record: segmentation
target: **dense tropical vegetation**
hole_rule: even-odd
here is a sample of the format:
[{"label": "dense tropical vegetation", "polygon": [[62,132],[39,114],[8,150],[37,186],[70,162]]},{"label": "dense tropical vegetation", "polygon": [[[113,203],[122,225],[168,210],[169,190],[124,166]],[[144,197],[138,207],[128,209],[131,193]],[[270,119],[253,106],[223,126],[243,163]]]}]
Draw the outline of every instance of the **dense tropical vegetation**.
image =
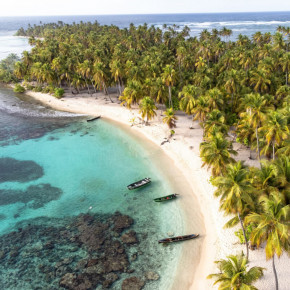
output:
[{"label": "dense tropical vegetation", "polygon": [[[204,132],[200,150],[203,165],[212,169],[212,182],[217,188],[215,195],[219,197],[221,210],[232,217],[225,226],[233,226],[240,222],[246,246],[247,257],[229,257],[230,261],[219,261],[222,271],[216,276],[223,289],[256,289],[252,286],[246,287],[262,275],[262,268],[246,271],[246,264],[248,260],[248,240],[244,226],[249,225],[252,229],[249,237],[251,244],[258,247],[265,241],[267,259],[272,258],[276,284],[278,290],[278,276],[275,269],[274,256],[280,257],[283,252],[289,254],[289,240],[290,158],[289,150],[290,96],[290,47],[290,27],[278,27],[276,34],[257,32],[250,38],[241,34],[236,41],[229,41],[231,31],[226,28],[222,30],[202,31],[199,38],[191,36],[187,27],[180,31],[177,26],[158,28],[145,25],[136,27],[132,24],[127,28],[121,29],[116,26],[102,26],[98,23],[83,23],[68,25],[61,22],[55,24],[47,24],[18,30],[18,35],[30,36],[29,42],[33,47],[30,52],[24,52],[20,61],[14,60],[13,67],[4,62],[0,63],[0,80],[4,82],[22,80],[29,90],[34,83],[34,89],[53,93],[56,88],[69,88],[72,93],[76,94],[85,89],[89,95],[101,89],[108,95],[108,88],[116,87],[121,103],[129,108],[139,104],[140,112],[147,122],[155,116],[155,112],[157,104],[165,104],[167,108],[163,120],[171,128],[176,127],[175,111],[179,109],[191,116],[193,120],[198,120]],[[260,168],[250,168],[241,162],[236,162],[234,158],[233,142],[229,136],[234,137],[239,142],[257,152],[257,158],[260,162]]]}]

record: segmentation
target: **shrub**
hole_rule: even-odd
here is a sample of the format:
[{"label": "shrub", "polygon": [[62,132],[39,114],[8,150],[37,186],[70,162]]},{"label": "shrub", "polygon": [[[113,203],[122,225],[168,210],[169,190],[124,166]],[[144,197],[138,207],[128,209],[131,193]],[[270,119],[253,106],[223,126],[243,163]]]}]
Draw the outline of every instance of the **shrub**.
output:
[{"label": "shrub", "polygon": [[16,84],[14,88],[14,92],[19,93],[24,93],[25,92],[25,88],[19,84]]},{"label": "shrub", "polygon": [[27,84],[26,87],[27,90],[34,90],[35,87],[33,85]]},{"label": "shrub", "polygon": [[34,92],[42,92],[42,87],[41,86],[37,86],[32,89]]},{"label": "shrub", "polygon": [[62,97],[64,93],[64,89],[60,88],[55,88],[54,92],[54,96],[57,98],[61,98]]},{"label": "shrub", "polygon": [[44,87],[42,90],[42,93],[49,93],[49,88],[48,87]]}]

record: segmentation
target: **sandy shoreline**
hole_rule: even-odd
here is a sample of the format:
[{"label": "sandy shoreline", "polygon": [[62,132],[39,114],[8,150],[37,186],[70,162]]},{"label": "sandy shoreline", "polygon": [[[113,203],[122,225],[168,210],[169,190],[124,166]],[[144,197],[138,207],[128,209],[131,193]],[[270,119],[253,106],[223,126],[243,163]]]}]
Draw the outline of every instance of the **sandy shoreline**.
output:
[{"label": "sandy shoreline", "polygon": [[[190,219],[190,213],[196,209],[192,206],[196,200],[200,209],[205,229],[200,240],[200,259],[199,263],[194,256],[188,255],[190,243],[185,245],[179,267],[178,273],[184,281],[185,288],[180,288],[177,281],[171,289],[199,289],[218,289],[212,286],[213,281],[205,279],[207,275],[218,271],[213,262],[218,259],[224,258],[228,255],[237,253],[246,248],[238,244],[234,233],[236,229],[224,230],[223,226],[229,218],[223,216],[219,209],[219,201],[213,197],[214,189],[209,182],[210,174],[205,168],[201,168],[202,163],[199,157],[199,145],[202,140],[202,129],[195,122],[194,129],[190,130],[191,118],[182,113],[178,114],[177,126],[173,140],[160,146],[161,142],[169,135],[169,129],[162,122],[162,111],[158,110],[156,119],[151,121],[149,126],[137,124],[131,127],[132,131],[142,134],[148,139],[163,149],[190,186],[191,190],[188,194],[192,200],[182,205],[189,227],[195,222]],[[139,119],[138,109],[127,110],[114,100],[114,104],[100,93],[91,96],[87,94],[74,96],[69,95],[60,100],[48,94],[29,92],[27,94],[41,102],[57,110],[96,116],[98,115],[121,123],[130,126],[133,117],[138,124]],[[274,277],[272,271],[271,261],[266,263],[264,249],[254,251],[250,251],[250,266],[259,266],[267,268],[264,277],[255,284],[258,289],[269,290],[274,289]],[[290,264],[290,259],[285,255],[275,261],[279,280],[279,289],[286,290],[290,282],[288,271]],[[256,161],[248,160],[249,153],[247,149],[236,143],[235,148],[240,153],[237,159],[244,160],[250,165],[255,165]],[[191,259],[195,259],[192,263]]]}]

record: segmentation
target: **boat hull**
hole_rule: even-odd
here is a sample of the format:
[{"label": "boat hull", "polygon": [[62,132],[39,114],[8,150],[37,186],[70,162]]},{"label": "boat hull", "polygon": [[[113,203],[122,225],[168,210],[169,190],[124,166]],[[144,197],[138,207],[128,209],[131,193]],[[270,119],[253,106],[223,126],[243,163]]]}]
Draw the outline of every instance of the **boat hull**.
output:
[{"label": "boat hull", "polygon": [[160,202],[169,201],[177,198],[177,194],[172,194],[170,195],[158,198],[155,198],[154,201],[156,202]]},{"label": "boat hull", "polygon": [[150,178],[145,178],[143,179],[138,181],[131,184],[126,187],[130,190],[131,190],[139,188],[144,186],[150,183],[151,182]]},{"label": "boat hull", "polygon": [[193,235],[178,236],[176,237],[163,239],[158,241],[158,243],[171,243],[183,241],[197,238],[200,235],[198,234],[191,234]]}]

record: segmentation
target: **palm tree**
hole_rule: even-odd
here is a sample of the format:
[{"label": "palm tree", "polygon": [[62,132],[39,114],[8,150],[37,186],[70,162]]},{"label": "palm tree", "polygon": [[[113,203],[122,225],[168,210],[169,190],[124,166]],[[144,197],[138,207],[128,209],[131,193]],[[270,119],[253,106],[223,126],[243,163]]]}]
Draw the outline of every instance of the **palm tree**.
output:
[{"label": "palm tree", "polygon": [[78,67],[78,71],[83,78],[84,78],[88,91],[89,94],[91,94],[88,83],[87,84],[87,79],[90,79],[91,72],[92,70],[90,62],[87,60],[83,61],[85,62],[79,64]]},{"label": "palm tree", "polygon": [[250,79],[250,85],[253,86],[255,92],[264,93],[269,91],[271,83],[271,81],[269,78],[269,72],[264,69],[259,69],[261,70],[256,70],[252,72]]},{"label": "palm tree", "polygon": [[226,122],[224,114],[220,111],[216,109],[215,109],[207,115],[207,117],[203,125],[205,133],[207,136],[211,134],[211,132],[218,131],[222,133],[223,134],[227,133],[228,129],[228,126],[224,123]]},{"label": "palm tree", "polygon": [[175,81],[175,71],[171,65],[166,65],[164,69],[163,68],[162,79],[163,81],[168,88],[169,94],[169,106],[172,107],[173,107],[172,100],[172,94],[171,90],[173,85],[174,85]]},{"label": "palm tree", "polygon": [[122,87],[121,89],[122,82],[122,78],[123,70],[122,65],[120,60],[116,59],[114,59],[110,64],[111,72],[114,79],[118,86],[119,93],[121,96],[122,92]]},{"label": "palm tree", "polygon": [[242,118],[248,115],[250,116],[249,122],[250,120],[251,127],[252,125],[254,129],[255,128],[256,133],[256,137],[258,154],[258,158],[260,161],[260,154],[259,139],[258,130],[262,123],[266,118],[266,114],[268,110],[266,106],[267,101],[266,101],[264,97],[259,94],[247,94],[246,97],[248,101],[245,105],[245,106],[248,111],[249,112],[245,114],[241,114]]},{"label": "palm tree", "polygon": [[251,223],[257,224],[257,227],[252,231],[250,239],[258,247],[265,242],[266,244],[265,250],[266,254],[266,259],[268,260],[272,258],[272,262],[273,270],[275,278],[275,285],[276,290],[278,290],[278,279],[275,264],[274,258],[276,253],[278,258],[282,255],[283,251],[289,254],[290,242],[289,232],[290,228],[289,223],[290,205],[285,205],[280,195],[275,193],[268,196],[263,196],[260,198],[260,202],[263,209],[261,213],[256,213],[254,212],[247,216],[245,220],[246,224]]},{"label": "palm tree", "polygon": [[106,80],[105,67],[104,63],[100,61],[96,61],[94,64],[93,69],[93,80],[94,80],[96,84],[99,89],[103,89],[105,94],[106,94],[107,96],[108,92],[106,84]]},{"label": "palm tree", "polygon": [[175,115],[175,111],[174,113],[173,108],[169,108],[164,112],[165,116],[164,118],[163,116],[163,123],[166,123],[170,129],[175,128],[176,126],[176,120],[178,119]]},{"label": "palm tree", "polygon": [[209,111],[211,111],[215,109],[221,110],[224,103],[223,99],[223,95],[221,91],[217,88],[215,88],[208,90],[205,94],[206,97],[208,97]]},{"label": "palm tree", "polygon": [[195,115],[193,119],[194,120],[199,120],[200,123],[202,123],[205,121],[208,111],[209,113],[208,99],[207,97],[201,96],[197,99],[196,105],[193,110],[193,112]]},{"label": "palm tree", "polygon": [[217,176],[222,174],[226,171],[226,167],[231,163],[234,163],[235,161],[230,154],[237,155],[236,151],[232,149],[232,143],[225,139],[221,134],[216,134],[218,135],[214,136],[207,141],[200,143],[200,155],[203,161],[202,168],[206,165],[210,168],[212,168],[212,175]]},{"label": "palm tree", "polygon": [[180,103],[180,109],[184,111],[186,114],[191,115],[196,104],[196,101],[201,92],[201,90],[197,87],[192,85],[188,85],[183,87],[181,92],[179,93]]},{"label": "palm tree", "polygon": [[[274,163],[274,171],[275,175],[274,182],[275,180],[276,189],[278,190],[284,195],[286,204],[289,204],[290,200],[290,157],[289,153],[288,155],[282,155],[277,158]],[[289,151],[289,146],[288,149]]]},{"label": "palm tree", "polygon": [[140,112],[143,120],[146,116],[146,124],[148,124],[148,121],[152,119],[157,115],[155,111],[157,108],[155,105],[154,101],[149,97],[144,97],[140,103],[139,108],[140,106],[140,109],[139,114]]},{"label": "palm tree", "polygon": [[248,243],[243,223],[241,216],[244,212],[244,211],[250,207],[253,208],[254,204],[251,194],[253,192],[253,188],[250,182],[249,175],[249,171],[245,167],[241,161],[234,164],[229,164],[226,169],[224,176],[220,176],[215,178],[212,183],[217,189],[214,194],[216,197],[220,197],[220,208],[227,214],[237,214],[240,222],[245,240],[247,253],[247,260],[249,255]]},{"label": "palm tree", "polygon": [[272,156],[273,160],[275,160],[275,145],[280,146],[283,140],[285,140],[289,135],[289,130],[287,124],[287,120],[285,116],[279,112],[271,111],[270,115],[269,113],[265,124],[262,128],[259,128],[264,131],[265,131],[265,137],[267,141],[268,145],[272,144],[273,151]]},{"label": "palm tree", "polygon": [[121,104],[122,106],[125,102],[130,110],[132,104],[135,104],[141,99],[142,95],[142,86],[140,83],[140,82],[132,80],[133,81],[128,81],[128,83],[122,94],[119,99],[123,102]]},{"label": "palm tree", "polygon": [[234,102],[234,95],[237,93],[239,84],[240,84],[238,72],[234,69],[232,69],[226,73],[224,88],[226,89],[227,93],[231,94],[231,110],[233,110]]},{"label": "palm tree", "polygon": [[286,86],[288,86],[289,73],[290,69],[290,52],[286,52],[288,53],[284,54],[281,60],[281,63],[283,71],[284,72],[286,73]]},{"label": "palm tree", "polygon": [[256,281],[263,276],[263,271],[266,269],[259,267],[253,267],[247,270],[247,266],[248,262],[247,258],[242,253],[237,256],[232,255],[227,257],[227,260],[223,260],[215,261],[218,266],[220,273],[216,274],[212,274],[207,277],[209,279],[216,279],[214,285],[220,284],[218,289],[223,290],[256,290],[258,289],[251,284]]}]

